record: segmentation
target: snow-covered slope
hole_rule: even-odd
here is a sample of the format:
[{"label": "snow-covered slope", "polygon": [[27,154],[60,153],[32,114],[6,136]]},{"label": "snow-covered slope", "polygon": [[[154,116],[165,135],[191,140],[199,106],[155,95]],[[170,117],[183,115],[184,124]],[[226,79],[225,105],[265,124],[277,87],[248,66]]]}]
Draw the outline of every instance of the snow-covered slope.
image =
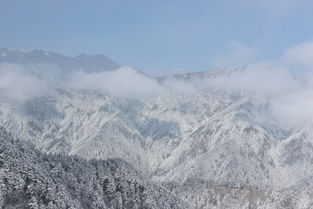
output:
[{"label": "snow-covered slope", "polygon": [[[302,188],[299,183],[313,175],[313,134],[311,125],[301,126],[286,126],[273,116],[271,99],[263,95],[253,95],[249,91],[205,85],[196,91],[190,91],[189,81],[210,82],[217,78],[224,78],[235,74],[240,76],[244,69],[236,69],[214,72],[172,76],[158,79],[160,89],[167,90],[167,94],[143,98],[122,96],[91,90],[56,89],[42,96],[29,98],[25,100],[5,100],[0,103],[0,125],[17,137],[30,141],[43,151],[49,153],[61,153],[80,156],[87,159],[96,158],[100,159],[121,158],[132,164],[151,177],[154,181],[168,185],[174,184],[173,191],[197,208],[225,207],[232,208],[237,207],[268,208],[272,205],[280,204],[280,200],[291,194],[283,191],[293,188]],[[295,196],[299,199],[289,206],[294,209],[303,200],[302,196]],[[239,187],[240,194],[236,195]],[[229,198],[222,199],[225,195]]]},{"label": "snow-covered slope", "polygon": [[[81,156],[88,159],[93,158],[103,159],[112,158],[121,158],[129,162],[152,177],[155,182],[173,182],[180,185],[184,182],[190,186],[189,181],[195,178],[203,181],[214,182],[215,187],[228,186],[243,186],[247,192],[252,192],[248,188],[252,188],[256,192],[271,191],[297,185],[297,182],[313,173],[311,162],[313,156],[312,145],[312,138],[308,128],[294,132],[284,129],[268,117],[268,104],[260,99],[254,99],[245,95],[215,91],[203,92],[195,97],[183,96],[176,96],[164,98],[158,98],[146,101],[126,98],[119,98],[106,94],[101,94],[90,91],[70,91],[60,90],[45,96],[31,99],[19,103],[1,102],[0,124],[16,136],[32,142],[40,149],[49,153],[62,153]],[[177,188],[177,194],[184,198],[184,194]],[[187,190],[194,191],[194,187]]]},{"label": "snow-covered slope", "polygon": [[15,140],[1,128],[0,131],[0,208],[55,208],[59,209],[66,208],[97,208],[101,209],[106,208],[145,208],[166,209],[175,208],[179,209],[188,207],[171,193],[162,188],[155,185],[130,165],[122,160],[115,159],[105,160],[96,160],[88,161],[75,157],[71,157],[60,155],[49,155],[43,154],[34,149],[32,145],[19,140]]},{"label": "snow-covered slope", "polygon": [[[117,157],[122,158],[140,167],[151,174],[156,181],[172,181],[181,182],[192,177],[207,179],[217,182],[235,182],[261,186],[276,185],[283,185],[290,182],[291,168],[295,164],[285,162],[289,159],[307,161],[312,153],[308,147],[311,143],[309,135],[302,142],[298,140],[296,144],[290,144],[295,136],[280,127],[267,117],[267,104],[244,95],[216,90],[203,92],[192,97],[182,95],[164,98],[158,98],[145,101],[100,94],[89,91],[70,91],[60,90],[45,96],[34,98],[18,103],[1,103],[1,109],[0,120],[1,124],[18,137],[22,137],[35,143],[41,150],[54,153],[59,152],[78,155],[87,158],[102,158]],[[302,154],[301,146],[304,150],[303,157],[298,153],[291,154],[287,149],[294,149]],[[299,178],[306,174],[299,171]],[[311,172],[308,168],[303,169],[307,172]]]}]

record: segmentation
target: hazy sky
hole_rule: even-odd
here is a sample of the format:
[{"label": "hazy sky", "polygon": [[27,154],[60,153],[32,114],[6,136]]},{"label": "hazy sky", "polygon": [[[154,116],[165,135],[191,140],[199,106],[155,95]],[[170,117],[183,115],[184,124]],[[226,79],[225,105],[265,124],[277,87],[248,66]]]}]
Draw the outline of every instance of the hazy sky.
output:
[{"label": "hazy sky", "polygon": [[171,72],[207,70],[212,68],[230,65],[243,65],[254,60],[276,60],[288,49],[303,43],[313,40],[313,1],[308,0],[150,0],[26,0],[0,0],[0,47],[34,49],[42,49],[59,52],[68,55],[76,55],[83,52],[90,54],[100,53],[109,56],[120,64],[134,67],[153,74],[160,72]]}]

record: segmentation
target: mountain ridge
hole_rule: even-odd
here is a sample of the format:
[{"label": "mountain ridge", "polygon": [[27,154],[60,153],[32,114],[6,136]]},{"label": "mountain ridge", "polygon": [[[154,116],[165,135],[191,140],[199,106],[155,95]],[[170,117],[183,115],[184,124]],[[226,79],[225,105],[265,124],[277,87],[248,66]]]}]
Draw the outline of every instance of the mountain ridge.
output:
[{"label": "mountain ridge", "polygon": [[[219,71],[200,72],[154,79],[143,74],[138,75],[137,71],[130,69],[115,71],[118,78],[129,74],[130,78],[116,79],[112,74],[92,73],[96,77],[102,75],[98,80],[88,75],[84,79],[73,80],[78,83],[87,82],[87,86],[83,85],[79,88],[56,88],[45,94],[25,99],[3,100],[0,104],[0,126],[3,126],[16,137],[33,143],[37,148],[46,153],[54,154],[77,155],[85,159],[97,159],[120,158],[133,165],[157,184],[165,185],[172,191],[195,208],[299,208],[300,204],[310,208],[313,195],[310,181],[313,171],[312,165],[313,153],[313,130],[309,123],[304,124],[295,122],[291,125],[287,125],[274,115],[275,96],[282,94],[279,88],[274,94],[271,84],[257,81],[262,75],[276,85],[276,80],[270,78],[283,76],[291,81],[294,79],[290,74],[273,69],[262,72],[256,70],[238,68]],[[154,89],[143,93],[152,95],[143,98],[134,96],[142,89]],[[103,81],[111,82],[109,87],[117,88],[115,92],[103,87]],[[128,84],[126,89],[120,88],[122,84],[126,84],[129,80],[134,81]],[[122,95],[118,94],[121,90],[126,92]],[[93,88],[87,87],[98,82]],[[136,89],[131,89],[132,85],[136,85]]]},{"label": "mountain ridge", "polygon": [[49,64],[54,65],[61,70],[81,70],[88,73],[110,71],[115,70],[121,67],[121,66],[106,56],[98,54],[94,55],[87,55],[83,53],[76,56],[72,57],[65,56],[55,52],[49,52],[42,50],[37,50],[37,49],[29,51],[14,50],[10,50],[3,47],[0,51],[0,63],[20,64],[24,65],[31,64]]}]

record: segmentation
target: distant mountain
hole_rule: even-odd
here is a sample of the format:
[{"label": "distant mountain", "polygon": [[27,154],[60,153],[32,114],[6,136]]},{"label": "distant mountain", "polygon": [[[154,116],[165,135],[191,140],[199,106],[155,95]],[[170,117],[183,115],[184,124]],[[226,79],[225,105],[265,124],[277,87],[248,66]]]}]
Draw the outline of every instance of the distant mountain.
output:
[{"label": "distant mountain", "polygon": [[[58,89],[41,96],[21,100],[0,102],[0,125],[17,137],[32,142],[37,148],[46,153],[59,153],[79,156],[86,159],[98,159],[121,158],[143,172],[158,184],[165,185],[182,199],[198,209],[225,208],[269,209],[284,208],[311,208],[313,203],[313,189],[311,181],[313,174],[313,130],[310,124],[299,124],[294,127],[286,126],[272,116],[271,111],[273,107],[271,97],[254,94],[249,91],[223,87],[228,85],[227,78],[245,76],[246,69],[240,68],[169,76],[153,80],[157,84],[152,87],[168,90],[167,94],[143,99],[113,95],[107,92],[88,89]],[[205,85],[191,94],[185,92],[194,86],[188,84],[203,82],[211,84],[219,80],[219,85]],[[149,82],[140,82],[133,76],[129,78],[138,81],[139,87],[146,88]],[[170,84],[182,89],[177,92],[171,90]],[[261,88],[267,87],[265,82],[257,85]],[[118,76],[123,77],[125,71],[121,71]],[[126,79],[116,85],[123,85]],[[252,82],[249,76],[247,82]],[[271,70],[270,75],[276,72]]]},{"label": "distant mountain", "polygon": [[182,74],[177,74],[162,76],[157,78],[159,82],[163,83],[164,82],[168,80],[176,80],[191,81],[197,79],[213,79],[222,76],[230,76],[235,73],[242,72],[246,69],[244,68],[224,68],[226,69],[212,70],[200,72],[194,72]]},{"label": "distant mountain", "polygon": [[49,155],[43,154],[33,148],[33,146],[20,140],[15,140],[0,127],[0,207],[5,209],[14,208],[27,208],[31,209],[40,208],[51,208],[64,209],[69,208],[82,209],[97,208],[102,209],[106,208],[115,209],[127,208],[164,209],[182,209],[188,207],[171,193],[160,187],[152,183],[139,172],[130,165],[122,160],[117,159],[103,160],[93,160],[89,161],[76,157],[69,157],[61,155]]},{"label": "distant mountain", "polygon": [[98,72],[109,71],[117,69],[121,66],[106,56],[102,55],[91,55],[81,54],[75,57],[69,57],[53,52],[48,52],[41,50],[26,51],[20,50],[11,50],[4,48],[0,48],[0,63],[23,64],[23,65],[34,64],[49,64],[55,66],[59,69],[69,71],[76,70],[80,70],[89,73],[94,72]]}]

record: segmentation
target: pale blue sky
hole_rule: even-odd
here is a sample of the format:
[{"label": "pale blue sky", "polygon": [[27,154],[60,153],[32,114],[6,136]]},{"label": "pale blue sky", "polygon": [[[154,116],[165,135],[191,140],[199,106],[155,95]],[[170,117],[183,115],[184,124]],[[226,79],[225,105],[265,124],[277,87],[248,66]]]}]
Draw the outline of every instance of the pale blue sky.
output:
[{"label": "pale blue sky", "polygon": [[[107,55],[121,64],[134,67],[153,74],[183,70],[188,71],[207,70],[219,66],[235,64],[245,64],[249,59],[260,60],[270,60],[277,59],[289,48],[313,39],[313,1],[305,0],[166,0],[42,0],[0,0],[0,47],[34,49],[42,49],[59,52],[68,55],[76,55],[83,52],[90,54],[100,53]],[[228,59],[235,50],[240,51],[238,56],[244,56],[237,59],[237,54]],[[233,61],[242,58],[242,62]]]}]

